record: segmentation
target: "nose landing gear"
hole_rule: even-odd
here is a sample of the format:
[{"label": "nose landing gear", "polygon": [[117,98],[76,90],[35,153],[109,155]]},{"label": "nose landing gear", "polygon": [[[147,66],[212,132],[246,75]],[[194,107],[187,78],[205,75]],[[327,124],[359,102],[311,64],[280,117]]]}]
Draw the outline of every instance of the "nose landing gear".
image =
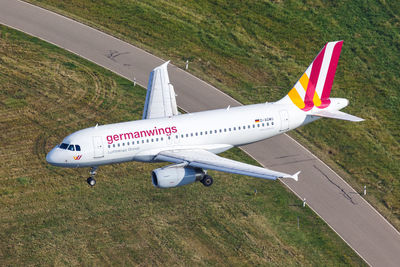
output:
[{"label": "nose landing gear", "polygon": [[92,167],[90,171],[90,176],[87,180],[87,182],[92,188],[96,183],[96,179],[95,181],[94,177],[96,174],[97,167]]},{"label": "nose landing gear", "polygon": [[92,187],[96,184],[96,180],[94,178],[90,177],[87,179],[87,183]]}]

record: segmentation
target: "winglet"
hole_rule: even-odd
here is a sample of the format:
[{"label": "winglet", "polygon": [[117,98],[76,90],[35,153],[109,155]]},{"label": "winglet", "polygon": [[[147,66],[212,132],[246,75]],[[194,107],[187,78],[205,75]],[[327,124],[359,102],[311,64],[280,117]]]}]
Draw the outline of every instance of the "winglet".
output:
[{"label": "winglet", "polygon": [[178,115],[178,112],[176,102],[176,95],[173,87],[169,79],[168,70],[167,66],[171,61],[166,61],[161,65],[153,69],[149,76],[146,98],[144,107],[142,119],[159,118],[168,117]]},{"label": "winglet", "polygon": [[286,175],[279,177],[281,178],[283,178],[288,179],[286,178],[295,179],[293,180],[298,181],[298,175],[302,172],[300,171],[299,171],[293,175],[285,174]]},{"label": "winglet", "polygon": [[167,66],[170,62],[172,60],[169,60],[167,61],[163,64],[160,66]]},{"label": "winglet", "polygon": [[294,179],[297,183],[298,180],[298,176],[301,172],[302,171],[298,171],[298,172],[291,176],[290,178]]}]

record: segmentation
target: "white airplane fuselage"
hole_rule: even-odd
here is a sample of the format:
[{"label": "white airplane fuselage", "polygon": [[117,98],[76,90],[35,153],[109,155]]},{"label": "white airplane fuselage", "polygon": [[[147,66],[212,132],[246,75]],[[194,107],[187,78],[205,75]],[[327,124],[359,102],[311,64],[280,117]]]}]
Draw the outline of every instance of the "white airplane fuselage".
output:
[{"label": "white airplane fuselage", "polygon": [[45,159],[52,165],[63,167],[91,167],[90,176],[87,181],[90,186],[97,184],[94,178],[98,166],[102,165],[132,161],[153,162],[168,162],[173,164],[152,170],[151,176],[153,185],[159,188],[170,188],[189,184],[199,181],[206,187],[213,185],[213,179],[206,171],[212,170],[255,177],[263,179],[275,180],[281,178],[297,180],[301,171],[291,174],[260,167],[221,157],[216,155],[233,147],[252,143],[284,133],[323,117],[357,122],[364,120],[355,116],[338,111],[348,105],[348,100],[341,98],[329,98],[343,41],[336,41],[327,43],[285,97],[275,103],[265,103],[179,115],[174,87],[170,82],[168,71],[168,61],[157,67],[150,73],[143,113],[142,120],[98,126],[78,131],[65,138],[62,143],[49,152]]},{"label": "white airplane fuselage", "polygon": [[[133,161],[153,162],[156,155],[162,150],[197,149],[203,149],[216,154],[223,152],[233,147],[256,142],[288,131],[318,119],[320,117],[311,116],[283,100],[273,103],[257,104],[185,114],[164,118],[133,121],[93,127],[78,131],[68,136],[63,140],[62,144],[79,145],[80,151],[64,149],[60,149],[60,144],[49,152],[46,158],[49,163],[57,166],[74,168],[79,167],[92,167],[109,164]],[[349,104],[346,99],[332,99],[332,105],[328,108],[338,110]]]}]

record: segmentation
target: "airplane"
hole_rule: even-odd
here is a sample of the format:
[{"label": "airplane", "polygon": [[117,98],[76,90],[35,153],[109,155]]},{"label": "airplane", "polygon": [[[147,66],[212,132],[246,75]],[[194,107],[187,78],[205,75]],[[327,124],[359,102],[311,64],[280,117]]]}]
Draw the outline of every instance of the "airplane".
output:
[{"label": "airplane", "polygon": [[326,42],[326,44],[287,95],[277,102],[256,104],[192,113],[182,114],[178,112],[174,87],[170,82],[167,67],[169,61],[157,67],[150,73],[142,120],[132,121],[91,127],[72,133],[46,155],[46,159],[49,164],[67,168],[91,167],[87,182],[91,187],[96,184],[95,176],[98,166],[132,161],[147,162],[168,162],[173,164],[153,170],[151,176],[153,186],[160,188],[169,188],[182,186],[199,181],[206,187],[213,185],[213,179],[206,171],[212,170],[274,180],[281,178],[290,178],[298,181],[299,171],[293,175],[247,164],[216,155],[234,147],[252,143],[278,135],[322,118],[330,118],[358,122],[364,119],[339,111],[350,103],[345,98],[329,98],[343,42],[344,41]]}]

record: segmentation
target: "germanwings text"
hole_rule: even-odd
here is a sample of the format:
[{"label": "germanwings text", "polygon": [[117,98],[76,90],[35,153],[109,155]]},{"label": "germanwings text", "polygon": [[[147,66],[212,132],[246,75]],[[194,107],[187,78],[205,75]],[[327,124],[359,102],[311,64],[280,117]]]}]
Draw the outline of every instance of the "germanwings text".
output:
[{"label": "germanwings text", "polygon": [[114,142],[132,139],[145,137],[156,136],[165,134],[165,135],[169,136],[172,134],[177,132],[177,130],[176,126],[172,126],[172,127],[159,128],[155,127],[151,130],[146,130],[138,131],[123,133],[119,134],[109,135],[106,137],[108,144],[112,144]]}]

